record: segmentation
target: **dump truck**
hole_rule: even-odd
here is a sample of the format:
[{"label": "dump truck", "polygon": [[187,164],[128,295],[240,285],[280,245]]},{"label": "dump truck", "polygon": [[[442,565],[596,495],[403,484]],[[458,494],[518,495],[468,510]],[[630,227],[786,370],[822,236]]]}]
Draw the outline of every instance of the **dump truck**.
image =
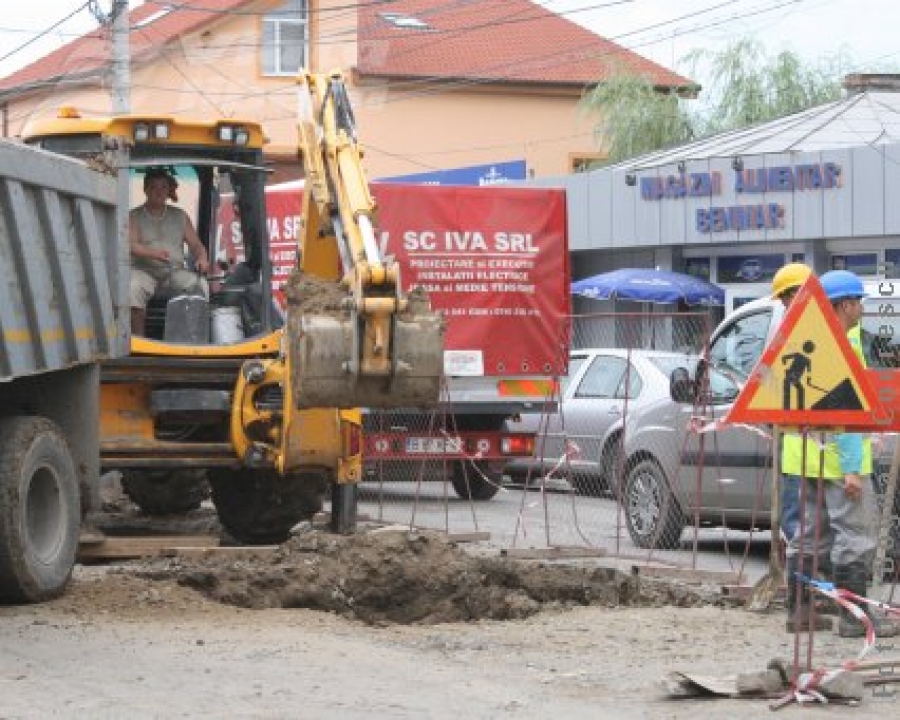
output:
[{"label": "dump truck", "polygon": [[119,201],[115,169],[120,160],[112,136],[91,165],[8,140],[0,140],[0,257],[4,278],[0,292],[0,602],[37,602],[57,596],[64,590],[74,567],[83,518],[99,502],[100,452],[100,362],[112,361],[127,351],[127,240],[124,211]]},{"label": "dump truck", "polygon": [[[533,455],[537,434],[515,430],[519,425],[510,421],[530,413],[540,416],[555,408],[558,376],[564,375],[568,358],[568,320],[571,313],[565,191],[560,189],[498,186],[443,186],[372,182],[371,189],[376,202],[375,233],[381,255],[396,258],[404,291],[423,287],[430,295],[432,307],[444,316],[447,327],[443,351],[444,382],[439,403],[425,413],[414,408],[369,411],[364,414],[364,474],[367,479],[409,478],[426,461],[429,477],[447,478],[460,498],[489,501],[499,490],[504,469],[511,460]],[[274,297],[281,298],[295,262],[305,183],[294,181],[266,187]],[[245,251],[239,223],[228,203],[222,203],[215,255],[226,262],[243,259]]]},{"label": "dump truck", "polygon": [[407,293],[399,286],[397,264],[381,256],[373,235],[371,217],[375,207],[361,163],[362,151],[343,74],[302,74],[298,82],[298,146],[309,186],[298,262],[288,288],[286,313],[273,302],[265,197],[264,131],[257,122],[238,118],[190,119],[155,113],[83,118],[74,108],[34,123],[23,132],[26,141],[59,153],[92,158],[114,137],[128,137],[133,209],[141,204],[139,189],[147,172],[164,170],[177,186],[180,207],[187,212],[207,253],[213,241],[219,204],[228,196],[240,225],[247,255],[229,276],[209,278],[210,288],[187,293],[155,293],[147,307],[144,334],[132,337],[128,354],[103,363],[100,397],[101,467],[122,472],[123,489],[140,508],[154,515],[198,506],[207,483],[221,524],[233,540],[251,545],[285,541],[294,525],[318,512],[330,490],[332,528],[340,533],[353,531],[358,483],[362,474],[361,407],[421,406],[436,402],[440,388],[443,323],[423,293]]}]

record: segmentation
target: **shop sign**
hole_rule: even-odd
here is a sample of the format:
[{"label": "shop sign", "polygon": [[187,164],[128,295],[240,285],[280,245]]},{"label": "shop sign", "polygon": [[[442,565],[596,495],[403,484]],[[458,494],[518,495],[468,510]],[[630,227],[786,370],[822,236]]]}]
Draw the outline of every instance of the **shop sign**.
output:
[{"label": "shop sign", "polygon": [[[737,195],[828,190],[842,187],[842,169],[839,164],[828,162],[819,164],[806,164],[765,168],[734,169],[733,190]],[[695,213],[695,225],[697,232],[708,234],[732,230],[739,231],[779,228],[784,226],[786,206],[778,201],[727,206],[712,206],[708,208],[698,208]],[[722,194],[722,175],[719,171],[689,173],[682,171],[668,176],[649,176],[640,178],[641,198],[646,201],[704,197],[713,198]]]}]

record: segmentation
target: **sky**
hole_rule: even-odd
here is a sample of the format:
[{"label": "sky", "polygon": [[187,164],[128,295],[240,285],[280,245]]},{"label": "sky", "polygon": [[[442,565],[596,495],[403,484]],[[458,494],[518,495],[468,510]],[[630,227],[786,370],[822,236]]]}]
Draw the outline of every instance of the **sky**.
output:
[{"label": "sky", "polygon": [[[900,67],[900,49],[896,37],[900,21],[900,0],[537,0],[545,7],[587,27],[593,31],[668,67],[683,70],[678,61],[695,48],[722,49],[733,39],[751,35],[764,42],[769,51],[792,50],[809,64],[842,50],[854,60],[856,71],[879,69],[874,65]],[[0,77],[5,76],[69,41],[75,36],[97,27],[97,22],[87,9],[82,9],[72,18],[45,36],[35,39],[40,33],[85,5],[85,0],[34,0],[29,3],[7,3],[8,8],[16,8],[0,18]],[[106,12],[110,10],[112,0],[97,0],[96,5]],[[141,3],[131,0],[132,7]]]}]

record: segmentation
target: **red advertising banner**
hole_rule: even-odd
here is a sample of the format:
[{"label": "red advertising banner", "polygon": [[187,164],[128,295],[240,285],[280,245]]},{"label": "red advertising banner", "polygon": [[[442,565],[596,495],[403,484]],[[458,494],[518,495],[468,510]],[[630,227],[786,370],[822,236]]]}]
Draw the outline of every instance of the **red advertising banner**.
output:
[{"label": "red advertising banner", "polygon": [[[451,375],[521,375],[554,374],[559,370],[566,326],[570,313],[570,278],[567,240],[565,192],[561,189],[373,184],[372,191],[378,203],[376,234],[383,256],[394,256],[400,265],[404,291],[419,285],[429,292],[433,307],[446,316],[445,370]],[[301,226],[300,207],[301,188],[296,184],[268,189],[268,225],[273,267],[273,285],[279,290],[293,269]],[[227,206],[222,216],[218,256],[242,257],[239,235]]]}]

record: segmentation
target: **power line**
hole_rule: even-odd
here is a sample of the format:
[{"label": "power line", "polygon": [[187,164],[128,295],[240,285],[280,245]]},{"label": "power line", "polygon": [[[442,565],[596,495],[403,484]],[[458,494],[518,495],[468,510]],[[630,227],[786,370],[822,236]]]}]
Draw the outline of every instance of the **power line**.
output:
[{"label": "power line", "polygon": [[22,44],[0,57],[0,63],[26,48],[72,18],[91,5],[92,0],[88,0],[68,15],[50,26]]},{"label": "power line", "polygon": [[[424,88],[416,92],[407,92],[397,97],[379,100],[379,102],[395,102],[444,91],[455,88],[496,82],[497,78],[480,79],[458,81],[454,83],[442,82],[431,79],[412,81],[404,85],[414,87],[418,86]],[[205,101],[216,108],[220,114],[224,114],[213,97],[217,97],[221,101],[229,97],[228,93],[213,91],[195,86],[179,67],[179,72],[191,88],[189,91],[183,88],[151,88],[151,86],[137,86],[147,89],[185,94],[195,98],[199,95]],[[612,39],[619,39],[635,35],[715,11],[727,6],[735,4],[738,0],[730,0],[667,20],[623,33]],[[757,8],[745,13],[716,19],[703,25],[680,30],[684,34],[728,22],[733,22],[742,18],[778,9],[788,3],[783,3]],[[238,99],[285,94],[294,87],[293,83],[276,90],[270,88],[229,95]],[[580,49],[586,56],[594,59],[621,53],[633,49],[623,47],[604,53],[598,53],[592,49],[596,41],[592,41],[591,45]],[[544,63],[544,66],[571,61],[571,52],[568,56],[556,57],[545,54],[532,58],[532,62]],[[291,119],[294,115],[292,108],[285,108],[285,115],[271,115],[260,120],[264,122]],[[460,6],[458,1],[443,4],[437,7],[446,11]],[[669,39],[672,35],[668,34],[660,40],[646,40],[633,47],[638,47]],[[159,54],[165,62],[172,63],[168,49]],[[402,94],[404,87],[399,83],[393,83],[391,89],[399,87]],[[509,67],[509,63],[496,66],[503,70]],[[364,3],[345,7],[359,7],[374,3]],[[507,16],[502,22],[508,22],[511,16]],[[187,3],[181,7],[190,7]],[[194,6],[198,10],[202,9],[198,6]],[[616,3],[603,3],[607,5]]]}]

